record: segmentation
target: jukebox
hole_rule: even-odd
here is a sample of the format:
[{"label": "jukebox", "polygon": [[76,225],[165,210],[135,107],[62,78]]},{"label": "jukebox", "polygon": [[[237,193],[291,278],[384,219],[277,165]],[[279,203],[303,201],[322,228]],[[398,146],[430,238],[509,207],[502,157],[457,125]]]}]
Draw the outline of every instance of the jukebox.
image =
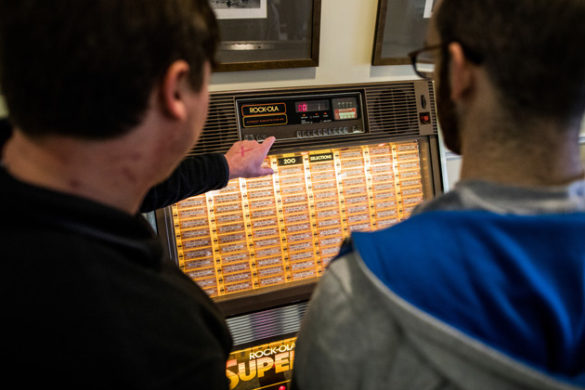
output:
[{"label": "jukebox", "polygon": [[266,161],[274,170],[274,175],[251,179],[233,179],[225,188],[187,199],[157,212],[157,227],[171,257],[223,310],[234,339],[235,348],[227,363],[226,372],[232,389],[286,389],[294,366],[294,342],[307,302],[316,283],[338,251],[340,243],[354,231],[369,231],[386,228],[407,218],[416,205],[441,193],[443,188],[433,86],[430,81],[412,81],[212,93],[208,119],[200,140],[193,153],[225,152],[235,141],[245,139],[261,140],[275,135],[276,141]]}]

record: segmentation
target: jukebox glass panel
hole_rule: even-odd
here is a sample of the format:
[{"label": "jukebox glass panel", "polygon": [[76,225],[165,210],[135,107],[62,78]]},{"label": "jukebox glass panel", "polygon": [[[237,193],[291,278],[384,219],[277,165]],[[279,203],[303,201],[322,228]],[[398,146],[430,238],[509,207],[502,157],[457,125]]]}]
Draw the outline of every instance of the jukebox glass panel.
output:
[{"label": "jukebox glass panel", "polygon": [[179,267],[213,297],[218,297],[306,280],[313,280],[321,275],[329,262],[338,252],[341,241],[353,231],[372,231],[390,226],[408,217],[416,205],[433,194],[426,194],[423,177],[421,143],[417,140],[399,142],[354,146],[267,156],[267,162],[274,170],[274,175],[258,178],[233,180],[223,189],[187,199],[172,206],[172,212]]}]

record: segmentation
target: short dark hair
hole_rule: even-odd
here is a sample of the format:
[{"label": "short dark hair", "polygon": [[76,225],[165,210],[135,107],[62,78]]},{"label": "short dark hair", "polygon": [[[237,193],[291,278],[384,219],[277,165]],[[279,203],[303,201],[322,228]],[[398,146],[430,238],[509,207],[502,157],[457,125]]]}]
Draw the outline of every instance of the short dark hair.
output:
[{"label": "short dark hair", "polygon": [[215,16],[207,0],[83,0],[79,1],[57,0],[0,0],[0,85],[4,94],[12,122],[30,136],[63,135],[89,139],[106,139],[122,135],[140,123],[146,110],[150,94],[156,82],[160,80],[173,62],[183,58],[190,66],[190,82],[196,92],[202,87],[204,63],[208,62],[213,66],[219,33]]},{"label": "short dark hair", "polygon": [[585,0],[444,0],[437,12],[437,27],[442,43],[460,42],[467,52],[474,53],[481,58],[481,63],[499,92],[509,112],[566,121],[573,119],[585,111],[585,51],[583,47],[585,40]]}]

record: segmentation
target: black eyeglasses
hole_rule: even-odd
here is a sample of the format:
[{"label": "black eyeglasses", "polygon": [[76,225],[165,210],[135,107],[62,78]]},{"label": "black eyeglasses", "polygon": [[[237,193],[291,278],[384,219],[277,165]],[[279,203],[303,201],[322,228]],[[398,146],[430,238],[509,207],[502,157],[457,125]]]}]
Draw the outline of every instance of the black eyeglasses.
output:
[{"label": "black eyeglasses", "polygon": [[483,56],[474,50],[471,49],[467,46],[458,41],[450,41],[448,42],[424,47],[415,51],[408,53],[415,73],[420,77],[424,79],[431,79],[434,71],[434,59],[431,53],[436,50],[445,48],[452,42],[458,42],[461,46],[466,57],[470,61],[476,64],[481,64],[483,61]]},{"label": "black eyeglasses", "polygon": [[434,45],[427,46],[409,53],[407,54],[410,58],[415,74],[424,79],[428,79],[432,78],[434,69],[434,60],[431,54],[434,50],[440,49],[446,46],[446,44],[443,43]]}]

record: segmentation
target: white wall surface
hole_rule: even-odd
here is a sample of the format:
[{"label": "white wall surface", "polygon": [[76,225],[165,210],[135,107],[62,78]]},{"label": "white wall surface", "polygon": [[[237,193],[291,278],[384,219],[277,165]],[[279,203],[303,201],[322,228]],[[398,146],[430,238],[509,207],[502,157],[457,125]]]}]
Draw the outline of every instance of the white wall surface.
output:
[{"label": "white wall surface", "polygon": [[378,0],[322,0],[320,38],[320,45],[319,66],[315,68],[305,68],[236,72],[223,72],[214,74],[212,80],[211,91],[272,88],[282,87],[356,83],[412,79],[416,78],[410,66],[371,66],[372,53]]},{"label": "white wall surface", "polygon": [[[322,0],[319,66],[312,68],[301,68],[255,71],[229,72],[214,73],[209,91],[218,91],[319,85],[360,83],[412,79],[416,77],[409,66],[372,66],[371,61],[378,0]],[[450,187],[459,179],[460,159],[453,155],[448,154],[445,178]],[[6,116],[7,112],[0,94],[0,117]],[[585,120],[583,126],[583,134],[585,137]]]},{"label": "white wall surface", "polygon": [[[378,0],[322,0],[319,67],[307,68],[215,73],[212,78],[211,91],[274,88],[282,87],[358,83],[412,79],[416,78],[410,66],[372,66],[371,62]],[[460,157],[447,153],[445,176],[445,185],[451,188],[458,181],[461,162]],[[585,137],[585,119],[581,131]]]},{"label": "white wall surface", "polygon": [[[322,0],[320,38],[319,67],[216,73],[212,76],[211,91],[273,88],[284,87],[356,83],[412,79],[416,78],[410,66],[371,66],[371,61],[378,0]],[[4,112],[0,94],[0,115]]]},{"label": "white wall surface", "polygon": [[[446,188],[452,189],[453,187],[459,179],[462,160],[460,156],[447,152],[446,155],[446,164],[445,185],[449,187]],[[582,163],[585,163],[585,118],[583,119],[581,130],[581,137],[580,141],[581,147],[581,153]]]}]

